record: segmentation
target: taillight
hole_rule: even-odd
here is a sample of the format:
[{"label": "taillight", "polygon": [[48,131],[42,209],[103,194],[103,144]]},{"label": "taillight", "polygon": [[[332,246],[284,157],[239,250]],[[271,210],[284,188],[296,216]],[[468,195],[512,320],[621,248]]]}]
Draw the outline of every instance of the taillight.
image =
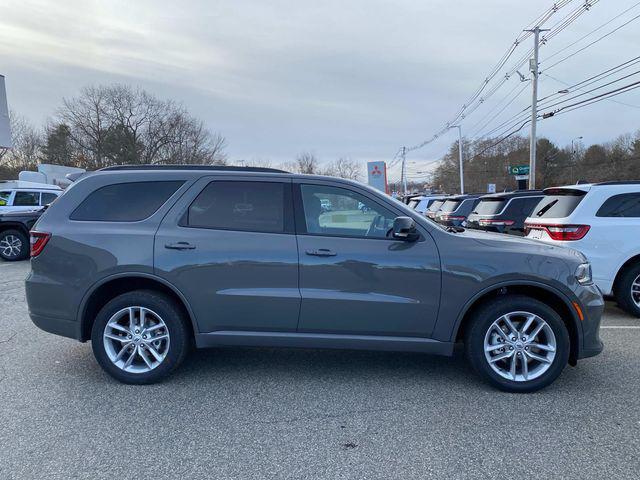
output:
[{"label": "taillight", "polygon": [[526,224],[526,230],[527,234],[531,229],[541,229],[547,232],[551,239],[559,241],[572,241],[579,240],[585,237],[590,228],[590,225],[569,225],[547,224]]},{"label": "taillight", "polygon": [[30,234],[30,254],[32,258],[38,256],[42,251],[51,237],[50,233],[31,231]]},{"label": "taillight", "polygon": [[482,219],[478,220],[479,225],[490,226],[511,226],[515,224],[515,221],[511,220],[486,219]]}]

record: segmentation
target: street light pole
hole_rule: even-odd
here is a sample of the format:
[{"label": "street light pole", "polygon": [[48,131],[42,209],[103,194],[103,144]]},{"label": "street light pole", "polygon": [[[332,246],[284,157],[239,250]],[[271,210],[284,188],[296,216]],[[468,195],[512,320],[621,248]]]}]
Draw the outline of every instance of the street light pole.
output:
[{"label": "street light pole", "polygon": [[573,169],[575,161],[575,154],[574,141],[583,139],[583,135],[575,138],[574,137],[571,141],[571,162],[570,171],[571,183],[573,183]]},{"label": "street light pole", "polygon": [[464,179],[463,156],[463,152],[462,133],[460,125],[454,125],[449,127],[449,129],[456,128],[458,129],[459,145],[459,164],[460,186],[460,193],[464,195]]}]

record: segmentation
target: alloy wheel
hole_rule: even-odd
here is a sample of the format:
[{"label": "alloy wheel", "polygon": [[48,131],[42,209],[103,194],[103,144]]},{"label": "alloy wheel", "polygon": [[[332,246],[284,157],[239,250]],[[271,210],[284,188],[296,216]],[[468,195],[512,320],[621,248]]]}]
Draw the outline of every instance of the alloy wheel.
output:
[{"label": "alloy wheel", "polygon": [[5,258],[17,258],[21,254],[23,246],[21,239],[14,235],[5,235],[0,241],[0,251]]},{"label": "alloy wheel", "polygon": [[492,370],[502,377],[515,382],[523,382],[532,380],[544,374],[551,366],[555,357],[557,345],[555,334],[547,322],[539,316],[530,312],[514,311],[503,315],[493,322],[486,333],[484,341],[484,349],[485,357]]},{"label": "alloy wheel", "polygon": [[103,341],[105,352],[112,363],[121,370],[131,373],[146,373],[158,367],[165,359],[169,350],[170,340],[169,332],[165,323],[160,316],[148,308],[137,306],[131,306],[122,309],[115,313],[106,324],[103,334]]},{"label": "alloy wheel", "polygon": [[634,280],[632,283],[631,288],[631,297],[636,306],[640,308],[640,275],[638,275]]}]

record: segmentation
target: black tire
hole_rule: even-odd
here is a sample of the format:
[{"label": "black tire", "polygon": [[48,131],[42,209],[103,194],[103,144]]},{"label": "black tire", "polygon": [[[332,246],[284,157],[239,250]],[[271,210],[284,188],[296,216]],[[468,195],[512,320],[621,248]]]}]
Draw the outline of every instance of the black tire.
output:
[{"label": "black tire", "polygon": [[[137,290],[117,296],[106,304],[99,312],[92,327],[91,339],[94,356],[101,367],[110,375],[118,381],[129,384],[149,384],[161,381],[174,371],[180,364],[190,350],[192,339],[191,330],[182,311],[173,299],[159,292],[148,290]],[[168,350],[164,359],[158,366],[147,372],[135,373],[124,371],[113,363],[106,352],[103,340],[103,335],[106,325],[115,313],[130,306],[144,307],[154,312],[161,317],[167,328],[170,340]]]},{"label": "black tire", "polygon": [[634,301],[632,295],[632,286],[634,282],[640,275],[640,262],[626,267],[619,278],[614,289],[614,296],[619,306],[628,313],[636,317],[640,318],[640,307]]},{"label": "black tire", "polygon": [[6,250],[0,249],[0,258],[1,258],[7,261],[17,261],[27,259],[30,253],[30,245],[28,236],[20,230],[6,230],[0,233],[0,246],[5,241],[14,240],[10,243],[14,243],[17,238],[20,244],[20,252],[16,255],[15,253],[5,254]]},{"label": "black tire", "polygon": [[[475,311],[472,323],[466,330],[465,343],[467,358],[477,373],[486,381],[500,390],[517,393],[523,393],[537,391],[551,384],[562,372],[568,361],[570,349],[570,340],[566,326],[556,311],[544,303],[529,297],[521,295],[504,295],[486,302]],[[549,326],[553,332],[556,342],[556,348],[555,357],[546,371],[536,378],[529,380],[516,381],[505,378],[494,371],[485,356],[484,347],[485,335],[493,323],[503,315],[517,311],[523,311],[532,313],[543,319]]]}]

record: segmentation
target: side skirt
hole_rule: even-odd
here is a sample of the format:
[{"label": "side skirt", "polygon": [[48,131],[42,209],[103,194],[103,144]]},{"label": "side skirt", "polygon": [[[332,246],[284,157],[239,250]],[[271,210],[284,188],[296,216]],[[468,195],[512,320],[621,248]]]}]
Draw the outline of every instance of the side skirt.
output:
[{"label": "side skirt", "polygon": [[353,335],[282,332],[226,331],[225,331],[196,334],[196,347],[203,348],[225,346],[280,347],[372,350],[418,352],[449,356],[453,354],[454,343],[437,341],[432,339],[412,337]]}]

